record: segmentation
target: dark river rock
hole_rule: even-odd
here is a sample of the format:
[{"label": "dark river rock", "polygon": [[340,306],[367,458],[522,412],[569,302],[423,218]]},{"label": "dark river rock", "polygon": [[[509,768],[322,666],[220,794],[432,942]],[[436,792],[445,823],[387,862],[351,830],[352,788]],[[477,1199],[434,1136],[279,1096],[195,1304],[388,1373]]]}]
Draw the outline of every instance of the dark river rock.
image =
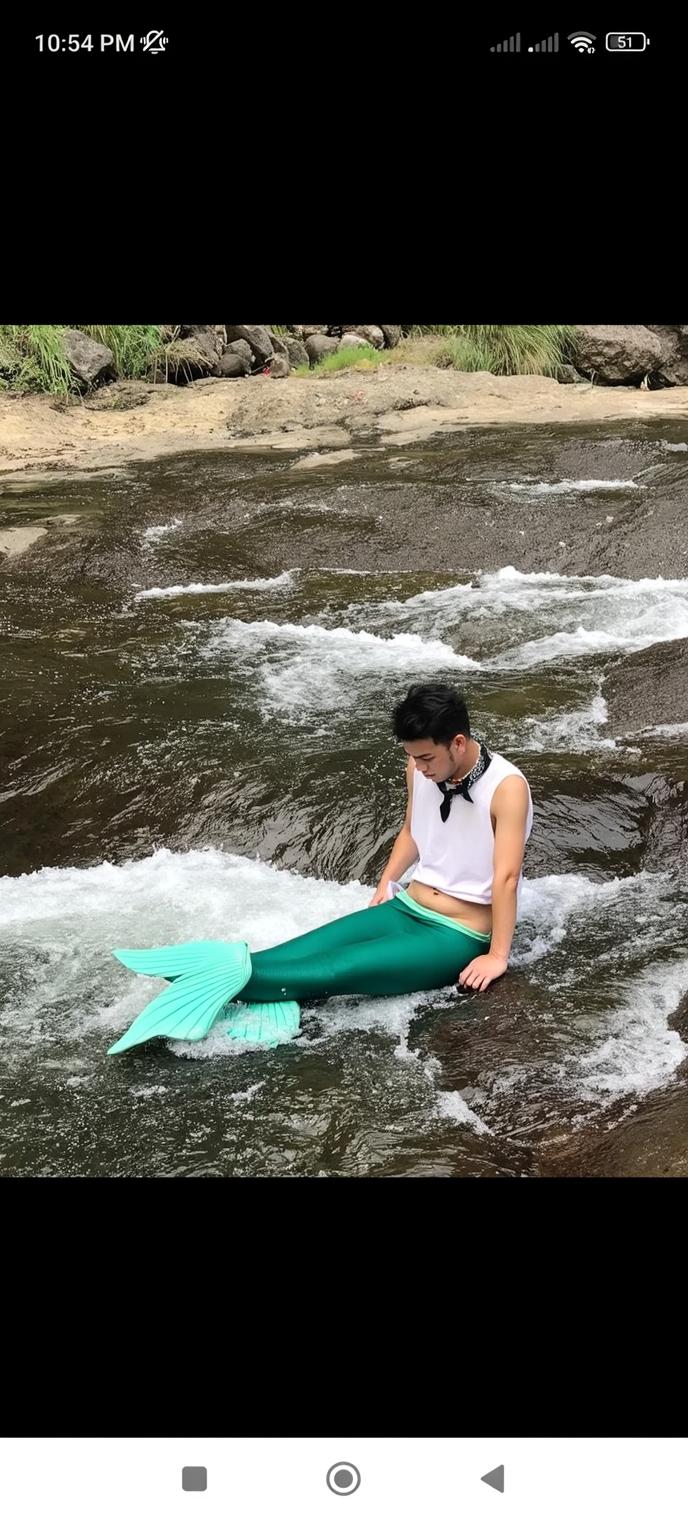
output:
[{"label": "dark river rock", "polygon": [[688,724],[688,638],[667,642],[660,642],[620,659],[609,672],[606,679],[604,693],[608,708],[608,730],[615,736],[657,725]]}]

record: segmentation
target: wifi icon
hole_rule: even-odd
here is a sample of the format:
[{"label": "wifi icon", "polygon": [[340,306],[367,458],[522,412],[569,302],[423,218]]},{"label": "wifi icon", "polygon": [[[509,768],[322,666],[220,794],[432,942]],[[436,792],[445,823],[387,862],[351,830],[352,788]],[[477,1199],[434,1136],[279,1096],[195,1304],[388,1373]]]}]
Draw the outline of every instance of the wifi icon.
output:
[{"label": "wifi icon", "polygon": [[596,35],[580,31],[568,35],[568,39],[574,47],[580,53],[594,53],[595,49],[594,44],[596,40]]}]

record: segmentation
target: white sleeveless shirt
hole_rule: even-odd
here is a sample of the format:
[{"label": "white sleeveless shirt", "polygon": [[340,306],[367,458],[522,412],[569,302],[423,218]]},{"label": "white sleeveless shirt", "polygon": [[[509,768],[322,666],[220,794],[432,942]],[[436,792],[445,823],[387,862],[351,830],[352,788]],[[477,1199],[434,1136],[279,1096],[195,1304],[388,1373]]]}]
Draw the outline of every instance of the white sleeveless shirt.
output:
[{"label": "white sleeveless shirt", "polygon": [[[449,817],[443,822],[439,810],[444,797],[437,784],[416,771],[413,775],[411,833],[419,853],[419,861],[410,879],[455,897],[478,903],[490,904],[492,900],[493,863],[495,838],[490,813],[492,797],[497,787],[507,776],[516,775],[525,780],[528,791],[527,839],[531,833],[533,816],[532,799],[527,781],[520,770],[499,754],[493,752],[490,764],[470,789],[471,803],[459,794],[453,797]],[[522,872],[517,887],[517,905],[521,902]]]}]

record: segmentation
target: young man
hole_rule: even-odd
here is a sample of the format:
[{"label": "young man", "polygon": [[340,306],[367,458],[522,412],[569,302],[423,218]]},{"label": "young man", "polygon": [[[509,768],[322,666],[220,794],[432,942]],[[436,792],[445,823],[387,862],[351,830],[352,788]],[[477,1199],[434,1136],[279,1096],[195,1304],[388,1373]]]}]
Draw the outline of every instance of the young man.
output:
[{"label": "young man", "polygon": [[443,915],[465,930],[489,937],[489,948],[469,961],[458,977],[460,985],[482,991],[506,971],[517,917],[524,850],[532,828],[532,801],[526,777],[511,763],[472,737],[465,700],[452,687],[438,683],[413,686],[394,712],[394,731],[409,756],[406,773],[408,804],[403,825],[370,906],[380,905],[399,890],[397,878],[418,860],[407,894],[414,902]]},{"label": "young man", "polygon": [[[250,954],[247,942],[197,941],[155,949],[112,952],[132,970],[164,978],[171,983],[141,1014],[108,1053],[117,1053],[156,1036],[195,1040],[205,1036],[221,1014],[227,1036],[244,1043],[273,1045],[293,1036],[299,1028],[299,1001],[348,994],[383,996],[433,989],[456,983],[482,991],[506,971],[516,919],[524,848],[533,823],[529,785],[514,765],[472,737],[464,699],[449,685],[414,685],[394,710],[393,729],[408,754],[406,818],[369,906],[269,949]],[[418,861],[407,892],[395,879]]]}]

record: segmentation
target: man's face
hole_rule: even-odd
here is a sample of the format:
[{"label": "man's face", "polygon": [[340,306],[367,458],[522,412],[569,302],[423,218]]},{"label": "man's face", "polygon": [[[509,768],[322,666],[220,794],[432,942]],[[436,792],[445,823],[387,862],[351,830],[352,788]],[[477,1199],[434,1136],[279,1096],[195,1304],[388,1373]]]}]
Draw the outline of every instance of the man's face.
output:
[{"label": "man's face", "polygon": [[446,781],[456,771],[465,765],[468,740],[464,735],[457,735],[450,744],[438,743],[431,739],[404,742],[403,747],[407,755],[413,758],[416,767],[426,778],[436,782]]}]

